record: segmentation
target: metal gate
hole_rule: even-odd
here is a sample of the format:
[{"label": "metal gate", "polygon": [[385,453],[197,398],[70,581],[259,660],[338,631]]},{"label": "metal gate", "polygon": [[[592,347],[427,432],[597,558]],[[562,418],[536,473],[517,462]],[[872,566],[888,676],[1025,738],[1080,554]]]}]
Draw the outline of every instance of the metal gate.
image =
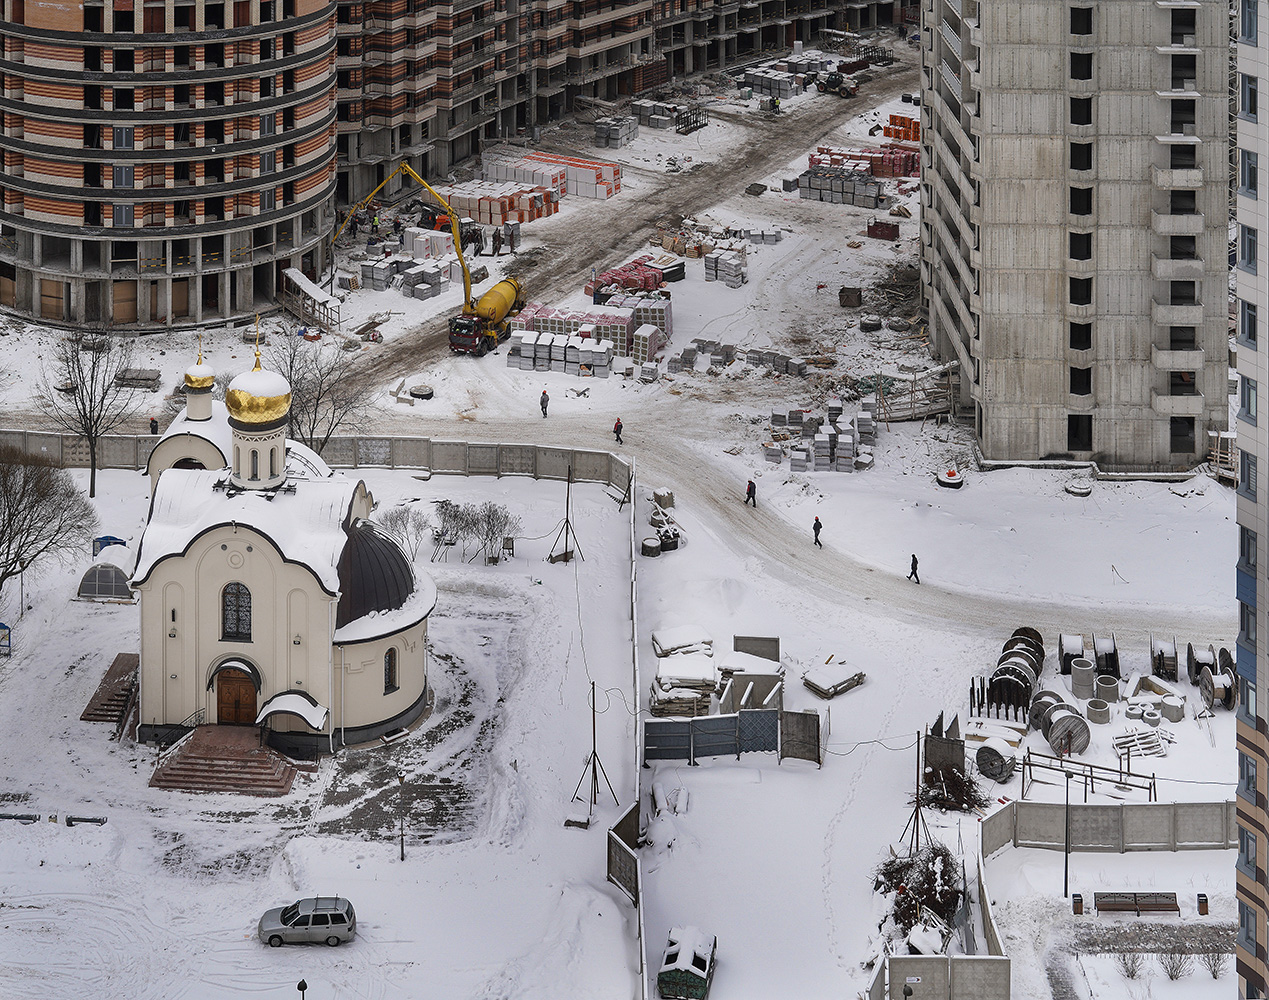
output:
[{"label": "metal gate", "polygon": [[651,760],[687,760],[693,764],[698,757],[738,755],[744,752],[777,752],[781,746],[780,711],[764,710],[743,710],[738,713],[682,719],[645,719],[644,748],[644,762]]}]

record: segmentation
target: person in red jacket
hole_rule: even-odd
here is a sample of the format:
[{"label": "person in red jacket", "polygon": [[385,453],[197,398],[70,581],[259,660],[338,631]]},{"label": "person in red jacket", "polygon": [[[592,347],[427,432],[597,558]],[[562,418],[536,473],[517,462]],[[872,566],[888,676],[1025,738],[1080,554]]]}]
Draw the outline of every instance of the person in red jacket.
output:
[{"label": "person in red jacket", "polygon": [[622,444],[622,431],[623,425],[621,420],[618,416],[614,425],[613,430],[615,437],[616,444]]}]

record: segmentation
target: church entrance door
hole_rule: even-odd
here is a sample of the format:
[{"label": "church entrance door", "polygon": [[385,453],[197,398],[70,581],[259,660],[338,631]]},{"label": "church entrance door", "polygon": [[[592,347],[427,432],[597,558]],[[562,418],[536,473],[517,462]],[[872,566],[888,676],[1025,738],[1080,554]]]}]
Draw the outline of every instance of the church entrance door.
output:
[{"label": "church entrance door", "polygon": [[235,669],[225,669],[216,674],[217,690],[217,720],[220,725],[255,725],[257,711],[257,693],[253,682],[245,672]]}]

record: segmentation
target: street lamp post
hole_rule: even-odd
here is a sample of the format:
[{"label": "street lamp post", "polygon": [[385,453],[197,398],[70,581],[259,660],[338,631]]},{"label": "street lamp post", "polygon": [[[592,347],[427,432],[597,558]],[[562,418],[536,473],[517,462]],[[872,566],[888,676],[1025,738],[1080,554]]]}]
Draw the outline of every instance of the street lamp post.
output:
[{"label": "street lamp post", "polygon": [[1071,843],[1070,810],[1070,781],[1073,775],[1068,771],[1065,775],[1066,779],[1065,812],[1064,873],[1064,898],[1069,898],[1069,862]]},{"label": "street lamp post", "polygon": [[399,809],[400,831],[400,859],[403,863],[405,859],[404,846],[404,790],[405,772],[400,769],[397,773],[399,785]]},{"label": "street lamp post", "polygon": [[301,1000],[304,1000],[305,995],[308,985],[304,979],[301,979],[296,987],[301,995]]}]

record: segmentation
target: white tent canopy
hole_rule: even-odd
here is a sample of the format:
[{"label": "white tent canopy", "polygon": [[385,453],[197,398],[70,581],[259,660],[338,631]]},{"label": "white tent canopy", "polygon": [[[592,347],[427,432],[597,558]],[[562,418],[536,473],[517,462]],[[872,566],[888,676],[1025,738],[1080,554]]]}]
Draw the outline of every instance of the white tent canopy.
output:
[{"label": "white tent canopy", "polygon": [[329,713],[327,709],[316,702],[308,693],[296,691],[286,691],[273,696],[264,703],[260,710],[255,723],[260,726],[269,716],[276,714],[291,714],[299,716],[314,730],[320,730],[325,726]]}]

